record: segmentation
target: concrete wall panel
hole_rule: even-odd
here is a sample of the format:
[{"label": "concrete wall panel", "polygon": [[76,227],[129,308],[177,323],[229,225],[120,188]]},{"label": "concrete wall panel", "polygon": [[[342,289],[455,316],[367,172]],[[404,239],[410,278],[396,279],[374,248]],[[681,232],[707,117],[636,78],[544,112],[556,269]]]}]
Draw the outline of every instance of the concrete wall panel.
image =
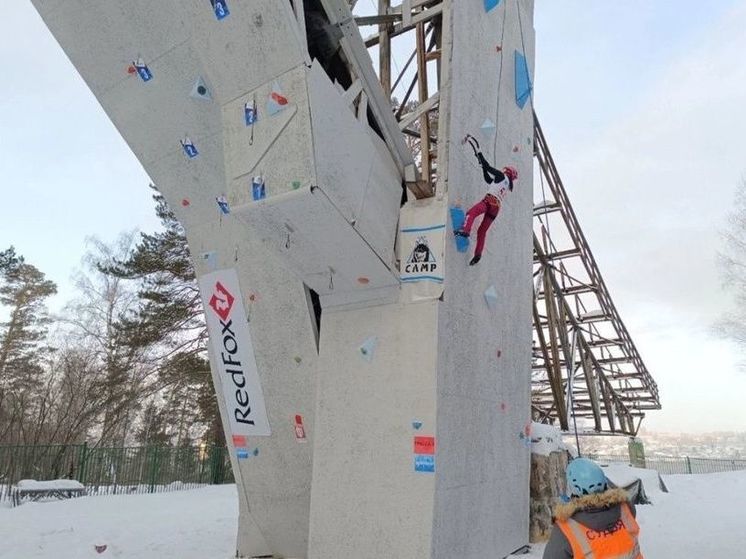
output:
[{"label": "concrete wall panel", "polygon": [[[433,534],[433,557],[501,557],[528,542],[528,499],[529,453],[518,436],[529,417],[531,324],[528,310],[531,303],[531,261],[532,147],[526,143],[532,136],[532,116],[530,104],[522,110],[515,103],[513,51],[526,49],[527,59],[533,60],[533,1],[504,0],[487,14],[481,2],[453,2],[452,7],[453,49],[451,64],[450,117],[450,156],[448,162],[447,197],[451,205],[460,201],[466,209],[483,197],[487,188],[478,164],[469,146],[460,143],[468,132],[479,140],[485,157],[498,168],[509,164],[517,167],[520,177],[488,234],[486,248],[479,265],[467,266],[476,241],[474,234],[469,254],[457,253],[453,241],[447,244],[446,267],[447,283],[439,315],[438,407],[439,461]],[[493,311],[486,305],[483,293],[492,284],[498,291],[498,305]],[[479,129],[487,118],[496,123],[496,132],[486,134]]]},{"label": "concrete wall panel", "polygon": [[[275,81],[266,84],[224,105],[222,112],[222,120],[225,142],[225,163],[228,177],[231,182],[229,198],[234,205],[242,205],[252,201],[251,190],[252,178],[256,175],[265,176],[267,196],[271,197],[294,190],[294,181],[305,187],[316,184],[311,131],[311,123],[306,84],[307,68],[301,65],[275,80],[289,101],[287,108],[271,116],[267,111],[267,103]],[[252,126],[246,126],[244,112],[246,103],[253,104],[255,100],[260,119]]]},{"label": "concrete wall panel", "polygon": [[218,22],[212,12],[209,0],[187,0],[184,8],[191,16],[191,36],[194,44],[198,46],[200,58],[209,70],[209,76],[216,89],[219,102],[224,104],[275,79],[306,61],[306,47],[300,36],[295,18],[290,2],[273,0],[229,0],[230,16]]},{"label": "concrete wall panel", "polygon": [[[273,553],[282,557],[302,557],[306,554],[309,512],[317,350],[314,321],[303,285],[278,256],[265,248],[261,236],[247,234],[247,226],[232,215],[220,214],[214,196],[228,194],[223,143],[223,121],[220,101],[238,96],[231,88],[246,87],[239,95],[248,93],[257,70],[242,83],[239,76],[226,84],[203,71],[209,64],[236,77],[248,72],[262,60],[247,61],[251,40],[267,42],[269,36],[253,32],[252,39],[224,41],[221,52],[216,39],[231,28],[215,20],[208,2],[129,2],[68,0],[59,4],[35,0],[45,21],[156,183],[186,229],[198,277],[214,269],[237,268],[259,373],[273,436],[251,438],[247,444],[258,453],[240,461],[233,450],[229,429],[226,433],[242,501],[238,550],[241,555]],[[153,71],[153,79],[146,83],[127,73],[127,67],[139,52]],[[188,96],[199,74],[211,85],[214,102],[195,99]],[[241,35],[242,8],[254,9],[257,2],[230,2],[235,24],[232,32]],[[294,415],[303,415],[309,443],[297,443],[294,432]],[[285,17],[284,4],[266,2],[265,23],[270,27],[273,15]],[[197,158],[187,159],[179,142],[187,134],[200,151]],[[289,62],[287,57],[276,67],[266,64],[270,74],[298,66],[298,57]],[[291,52],[289,35],[277,37],[277,52]],[[215,33],[215,37],[195,40],[197,33]],[[210,262],[199,257],[201,252],[215,253]],[[221,380],[212,368],[219,395]],[[259,51],[275,48],[263,43]],[[222,415],[226,405],[219,399]]]},{"label": "concrete wall panel", "polygon": [[[266,249],[282,256],[299,279],[314,290],[321,296],[332,295],[339,292],[364,294],[368,289],[398,285],[398,279],[380,260],[366,243],[339,212],[322,189],[318,188],[298,190],[266,200],[236,208],[235,215],[246,223],[250,231],[259,233],[266,241]],[[367,278],[367,282],[359,282],[358,278]]]},{"label": "concrete wall panel", "polygon": [[[325,313],[322,320],[317,415],[318,431],[315,438],[309,559],[354,557],[360,559],[388,557],[415,558],[430,557],[430,532],[432,517],[434,474],[414,472],[413,436],[435,435],[435,394],[434,375],[436,354],[433,350],[435,335],[432,327],[437,319],[437,301],[413,305],[387,305],[362,309]],[[360,355],[359,346],[370,337],[377,337],[377,345],[369,363]],[[414,420],[423,422],[418,431],[412,425]]]},{"label": "concrete wall panel", "polygon": [[[169,52],[188,42],[190,31],[184,12],[177,8],[178,3],[169,0],[162,2],[154,9],[154,3],[149,0],[130,0],[123,2],[108,0],[93,2],[86,0],[68,0],[48,11],[40,10],[41,15],[53,29],[58,39],[64,37],[64,49],[97,97],[107,92],[125,80],[138,78],[127,73],[127,67],[140,55],[149,66]],[[35,0],[35,6],[48,6],[49,1]]]},{"label": "concrete wall panel", "polygon": [[375,138],[367,123],[358,121],[352,111],[344,108],[345,103],[340,93],[319,65],[315,62],[309,76],[309,95],[311,104],[314,140],[313,144],[318,176],[317,181],[343,216],[355,227],[384,262],[389,266],[392,260],[401,195],[401,179],[388,153],[381,153],[381,138]]}]

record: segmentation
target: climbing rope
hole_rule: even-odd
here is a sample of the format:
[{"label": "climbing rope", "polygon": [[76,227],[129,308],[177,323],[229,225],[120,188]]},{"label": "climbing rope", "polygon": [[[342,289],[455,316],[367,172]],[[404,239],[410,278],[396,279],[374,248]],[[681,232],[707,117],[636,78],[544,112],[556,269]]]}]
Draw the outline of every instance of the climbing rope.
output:
[{"label": "climbing rope", "polygon": [[503,10],[503,21],[499,46],[500,48],[500,65],[498,75],[497,93],[496,97],[495,126],[495,139],[493,148],[492,159],[496,161],[497,153],[497,144],[499,139],[500,117],[500,101],[501,97],[500,93],[504,62],[504,40],[507,17],[508,2],[505,2]]}]

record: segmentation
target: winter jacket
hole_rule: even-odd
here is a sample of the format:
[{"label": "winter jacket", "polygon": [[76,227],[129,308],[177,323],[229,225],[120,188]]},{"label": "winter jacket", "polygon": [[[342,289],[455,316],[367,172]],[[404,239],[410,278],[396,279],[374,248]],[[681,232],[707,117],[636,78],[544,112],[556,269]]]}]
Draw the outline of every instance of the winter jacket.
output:
[{"label": "winter jacket", "polygon": [[[633,516],[636,516],[636,510],[633,504],[629,503],[629,495],[622,489],[611,489],[599,494],[588,495],[578,498],[574,498],[568,503],[559,505],[555,511],[555,518],[557,522],[572,519],[584,526],[602,535],[606,532],[611,533],[618,528],[622,515],[622,503],[627,503],[631,510]],[[543,555],[543,559],[575,559],[571,544],[557,523],[555,523]],[[606,559],[598,556],[594,559]]]}]

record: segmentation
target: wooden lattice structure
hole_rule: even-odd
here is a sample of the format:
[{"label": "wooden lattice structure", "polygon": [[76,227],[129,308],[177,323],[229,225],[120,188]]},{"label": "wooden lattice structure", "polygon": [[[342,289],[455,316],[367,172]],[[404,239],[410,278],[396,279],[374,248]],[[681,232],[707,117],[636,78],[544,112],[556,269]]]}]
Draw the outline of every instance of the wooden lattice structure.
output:
[{"label": "wooden lattice structure", "polygon": [[532,385],[532,407],[535,420],[546,422],[557,422],[563,430],[579,429],[608,434],[636,434],[646,411],[661,409],[657,386],[642,360],[613,302],[573,210],[538,121],[535,115],[535,154],[541,187],[540,198],[534,209],[534,302],[532,311],[534,327]]}]

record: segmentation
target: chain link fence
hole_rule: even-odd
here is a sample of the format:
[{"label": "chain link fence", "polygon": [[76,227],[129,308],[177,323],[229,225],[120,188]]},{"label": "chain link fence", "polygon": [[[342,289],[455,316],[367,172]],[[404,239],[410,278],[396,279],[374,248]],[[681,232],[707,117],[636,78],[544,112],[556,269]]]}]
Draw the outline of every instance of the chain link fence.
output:
[{"label": "chain link fence", "polygon": [[587,457],[602,464],[615,463],[624,463],[636,467],[651,469],[665,475],[676,474],[701,474],[736,471],[746,470],[746,459],[719,459],[682,456],[684,457],[658,456],[646,457],[633,460],[627,455],[610,455],[588,454]]},{"label": "chain link fence", "polygon": [[110,448],[90,447],[84,445],[70,445],[0,446],[0,501],[12,499],[15,484],[24,479],[46,480],[67,479],[77,480],[85,486],[87,495],[150,493],[193,488],[206,485],[230,483],[234,482],[227,449],[223,447],[136,447]]}]

